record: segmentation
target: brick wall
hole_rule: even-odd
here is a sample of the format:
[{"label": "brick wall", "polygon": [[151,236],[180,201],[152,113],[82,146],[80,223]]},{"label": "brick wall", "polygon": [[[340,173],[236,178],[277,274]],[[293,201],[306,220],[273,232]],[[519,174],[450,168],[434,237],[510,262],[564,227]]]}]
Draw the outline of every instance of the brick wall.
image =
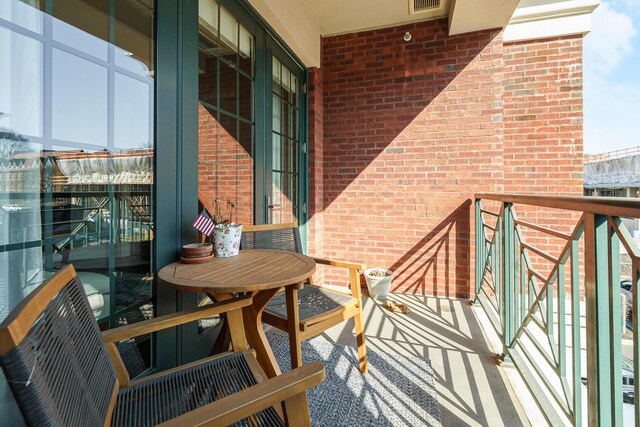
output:
[{"label": "brick wall", "polygon": [[[320,86],[316,82],[310,101],[322,96],[322,108],[310,108],[310,142],[323,162],[310,161],[310,190],[322,180],[323,201],[313,215],[322,215],[321,255],[363,262],[370,266],[388,267],[395,271],[394,291],[464,297],[470,296],[473,286],[473,193],[478,192],[545,192],[582,194],[581,38],[575,38],[504,45],[500,31],[485,31],[448,37],[446,19],[323,39],[322,65]],[[326,282],[343,285],[347,277],[326,273]],[[407,44],[402,36],[408,30],[414,38]],[[322,135],[316,128],[322,115]]]},{"label": "brick wall", "polygon": [[[323,68],[311,68],[308,75],[308,107],[309,111],[308,136],[308,162],[311,173],[309,174],[308,211],[309,220],[308,225],[308,247],[310,255],[321,255],[323,251],[324,224],[323,219],[323,197],[324,189],[323,184],[324,180],[323,173],[323,129],[324,125],[323,118]],[[318,268],[314,278],[317,283],[322,283],[324,279],[323,268]]]},{"label": "brick wall", "polygon": [[[582,124],[583,108],[582,85],[582,36],[559,38],[505,44],[504,51],[505,70],[504,111],[504,191],[508,193],[567,195],[583,195],[583,128]],[[519,218],[564,232],[570,233],[579,219],[579,213],[575,212],[531,207],[521,205],[515,207]],[[526,241],[556,256],[560,253],[565,241],[524,227],[523,231]],[[532,261],[536,269],[545,275],[551,270],[552,264],[534,255]]]}]

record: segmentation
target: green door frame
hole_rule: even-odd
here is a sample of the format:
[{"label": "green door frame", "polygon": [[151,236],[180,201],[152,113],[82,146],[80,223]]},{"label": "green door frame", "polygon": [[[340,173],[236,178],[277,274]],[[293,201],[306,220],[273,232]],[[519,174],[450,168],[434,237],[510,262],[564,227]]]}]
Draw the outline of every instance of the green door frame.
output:
[{"label": "green door frame", "polygon": [[[156,143],[155,170],[163,173],[156,173],[156,200],[155,209],[156,227],[155,240],[157,269],[175,261],[182,244],[195,241],[197,234],[191,224],[197,213],[197,155],[198,110],[197,105],[198,87],[197,83],[198,73],[197,38],[198,0],[157,0],[156,61]],[[156,366],[159,371],[196,359],[197,353],[181,342],[195,342],[197,338],[197,325],[188,325],[156,334]],[[176,291],[156,282],[156,315],[168,314],[180,310],[196,307],[196,295]]]},{"label": "green door frame", "polygon": [[[155,160],[155,174],[155,204],[156,232],[154,237],[156,260],[155,264],[158,269],[174,261],[182,245],[197,240],[197,234],[191,223],[197,214],[198,156],[198,0],[156,0],[156,108],[155,133],[156,137]],[[264,111],[268,105],[268,114],[255,114],[254,160],[256,177],[265,176],[267,156],[265,140],[271,137],[271,98],[266,96],[271,92],[270,58],[274,49],[278,49],[278,57],[294,69],[301,69],[300,82],[306,85],[307,73],[303,63],[286,46],[276,33],[245,0],[220,0],[221,4],[251,31],[255,29],[256,45],[256,62],[254,112]],[[159,371],[194,360],[198,357],[198,326],[194,323],[156,334],[155,365]],[[173,290],[156,282],[155,303],[156,316],[196,307],[196,295]],[[265,222],[265,179],[256,180],[254,195],[255,222]],[[299,110],[300,114],[299,139],[301,143],[307,144],[307,95],[301,91]],[[307,202],[307,154],[301,152],[300,165],[300,205]],[[306,249],[306,213],[300,220],[303,244]]]}]

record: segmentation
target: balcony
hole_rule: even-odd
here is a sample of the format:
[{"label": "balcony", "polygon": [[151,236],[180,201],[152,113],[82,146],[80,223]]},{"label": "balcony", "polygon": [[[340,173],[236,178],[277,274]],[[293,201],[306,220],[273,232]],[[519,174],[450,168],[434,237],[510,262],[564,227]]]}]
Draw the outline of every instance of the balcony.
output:
[{"label": "balcony", "polygon": [[[640,272],[639,249],[624,225],[626,217],[640,218],[640,206],[632,200],[543,196],[551,194],[583,194],[582,64],[583,41],[596,0],[501,1],[438,0],[429,11],[414,11],[418,4],[383,1],[145,0],[7,0],[0,8],[0,83],[0,322],[44,280],[72,263],[77,268],[101,331],[205,305],[208,298],[176,291],[156,282],[160,269],[175,261],[182,245],[201,239],[191,223],[200,211],[235,205],[234,220],[247,225],[299,221],[304,253],[391,269],[395,274],[390,300],[409,306],[409,314],[391,312],[369,297],[364,300],[365,333],[370,351],[384,358],[415,362],[425,372],[432,372],[438,411],[434,425],[621,425],[639,416],[634,378],[638,363],[636,285]],[[217,318],[133,340],[120,348],[132,378],[142,378],[208,354],[220,328]],[[333,372],[335,380],[352,381],[350,398],[385,423],[415,415],[426,393],[407,398],[379,378],[430,387],[431,376],[361,377],[354,362]],[[344,345],[352,354],[354,321],[350,320],[323,333],[313,342]],[[21,417],[3,376],[0,380],[0,412],[19,424]],[[352,278],[319,267],[313,282],[344,289]],[[361,391],[361,385],[384,387],[388,400]]]}]

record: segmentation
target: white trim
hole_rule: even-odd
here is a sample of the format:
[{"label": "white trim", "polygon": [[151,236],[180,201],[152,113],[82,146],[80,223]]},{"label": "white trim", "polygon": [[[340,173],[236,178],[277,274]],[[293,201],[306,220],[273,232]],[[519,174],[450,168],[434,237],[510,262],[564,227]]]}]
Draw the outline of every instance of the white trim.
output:
[{"label": "white trim", "polygon": [[591,13],[599,6],[599,0],[570,0],[558,2],[517,8],[504,31],[504,42],[511,42],[570,35],[587,34],[591,29]]}]

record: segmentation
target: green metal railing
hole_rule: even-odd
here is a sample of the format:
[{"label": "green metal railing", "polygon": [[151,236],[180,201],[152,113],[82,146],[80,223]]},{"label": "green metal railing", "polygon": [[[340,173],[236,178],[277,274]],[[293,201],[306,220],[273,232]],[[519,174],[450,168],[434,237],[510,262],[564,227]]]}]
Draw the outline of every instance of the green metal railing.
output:
[{"label": "green metal railing", "polygon": [[[622,334],[626,324],[626,311],[620,289],[620,244],[631,258],[633,346],[632,354],[634,378],[639,369],[638,322],[640,314],[637,283],[640,278],[640,250],[622,222],[622,217],[640,218],[640,201],[620,198],[564,197],[493,194],[475,194],[475,268],[476,302],[482,306],[502,343],[504,360],[514,364],[550,425],[582,425],[621,426],[630,422],[629,410],[623,410],[623,405],[633,404],[634,424],[640,427],[639,383],[629,378],[624,382],[633,385],[633,392],[623,390],[622,358]],[[569,233],[519,219],[516,213],[516,204],[556,210],[573,211],[578,219]],[[543,249],[527,242],[524,234],[536,236],[538,242],[545,242]],[[484,205],[492,204],[492,210],[483,206]],[[536,208],[527,207],[528,213]]]}]

